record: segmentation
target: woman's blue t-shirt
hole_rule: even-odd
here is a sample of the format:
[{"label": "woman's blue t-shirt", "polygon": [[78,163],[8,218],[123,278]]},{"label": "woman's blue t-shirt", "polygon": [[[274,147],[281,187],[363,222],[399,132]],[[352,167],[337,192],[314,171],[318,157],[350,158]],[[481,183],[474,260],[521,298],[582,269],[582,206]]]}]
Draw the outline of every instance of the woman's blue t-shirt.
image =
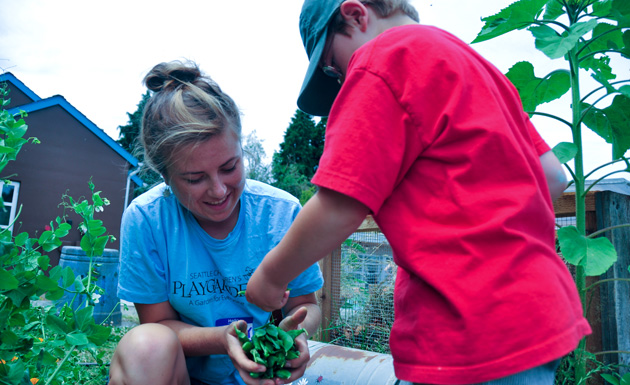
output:
[{"label": "woman's blue t-shirt", "polygon": [[[247,320],[249,331],[268,322],[270,314],[247,302],[238,292],[245,290],[248,280],[267,252],[277,245],[292,223],[301,207],[297,199],[283,191],[257,181],[247,180],[240,202],[241,207],[237,224],[227,238],[220,240],[210,237],[200,226],[192,214],[182,206],[164,183],[160,184],[134,200],[124,212],[121,227],[121,254],[118,294],[121,299],[140,304],[152,304],[168,301],[179,314],[181,321],[194,325],[206,327],[226,325],[238,319]],[[187,364],[190,376],[211,384],[244,384],[227,355],[211,355],[199,357],[187,357]],[[289,284],[291,297],[309,294],[321,288],[324,280],[316,263]]]}]

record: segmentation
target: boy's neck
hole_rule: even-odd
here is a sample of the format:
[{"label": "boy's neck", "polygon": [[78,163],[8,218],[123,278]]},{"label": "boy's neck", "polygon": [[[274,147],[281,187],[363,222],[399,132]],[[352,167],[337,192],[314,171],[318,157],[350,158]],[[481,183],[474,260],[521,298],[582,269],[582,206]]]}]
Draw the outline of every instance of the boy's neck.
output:
[{"label": "boy's neck", "polygon": [[377,19],[379,27],[378,26],[380,33],[392,28],[405,25],[409,25],[418,24],[418,23],[402,12],[397,13],[389,16],[385,18],[381,18]]}]

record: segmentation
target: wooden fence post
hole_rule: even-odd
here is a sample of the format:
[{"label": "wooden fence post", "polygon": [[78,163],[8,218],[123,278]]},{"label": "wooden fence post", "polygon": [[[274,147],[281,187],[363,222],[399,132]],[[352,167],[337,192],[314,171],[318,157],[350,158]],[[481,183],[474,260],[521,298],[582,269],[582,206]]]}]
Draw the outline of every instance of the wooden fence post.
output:
[{"label": "wooden fence post", "polygon": [[[613,352],[604,357],[604,363],[617,363],[621,365],[620,374],[629,373],[630,357],[630,282],[621,280],[630,280],[630,273],[627,268],[630,264],[630,228],[619,228],[605,233],[618,252],[618,261],[600,278],[612,280],[600,285],[601,301],[601,314],[603,334],[602,338],[603,350]],[[597,192],[596,204],[598,228],[601,229],[622,224],[627,224],[630,217],[630,197],[610,191]]]}]

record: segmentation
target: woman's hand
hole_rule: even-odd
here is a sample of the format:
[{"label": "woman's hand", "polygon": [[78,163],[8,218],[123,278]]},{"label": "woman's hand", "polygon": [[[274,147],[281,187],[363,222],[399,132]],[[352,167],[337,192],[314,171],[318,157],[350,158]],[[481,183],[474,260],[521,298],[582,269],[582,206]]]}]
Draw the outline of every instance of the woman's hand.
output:
[{"label": "woman's hand", "polygon": [[237,336],[234,328],[237,327],[246,334],[247,332],[247,323],[242,320],[234,322],[228,326],[225,331],[225,343],[227,353],[244,382],[249,385],[275,385],[279,383],[271,379],[262,379],[252,378],[249,373],[252,372],[258,372],[262,373],[266,371],[266,367],[251,360],[247,357]]},{"label": "woman's hand", "polygon": [[[303,376],[310,358],[310,353],[308,348],[307,333],[303,333],[294,339],[295,345],[301,354],[296,358],[287,362],[288,363],[284,367],[292,373],[289,379],[277,381],[276,384],[289,383],[295,381]],[[283,319],[279,325],[280,328],[286,331],[300,329],[304,326],[302,324],[307,317],[308,311],[306,307],[301,307],[291,315]]]}]

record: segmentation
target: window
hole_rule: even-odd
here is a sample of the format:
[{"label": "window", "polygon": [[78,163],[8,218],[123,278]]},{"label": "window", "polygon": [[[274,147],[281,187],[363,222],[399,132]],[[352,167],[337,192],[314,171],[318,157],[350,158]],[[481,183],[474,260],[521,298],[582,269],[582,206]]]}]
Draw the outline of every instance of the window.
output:
[{"label": "window", "polygon": [[2,198],[4,203],[4,207],[0,208],[0,228],[5,229],[9,228],[11,232],[13,229],[13,222],[15,218],[17,210],[17,205],[19,189],[19,182],[10,181],[10,183],[4,183],[0,181],[2,184]]}]

